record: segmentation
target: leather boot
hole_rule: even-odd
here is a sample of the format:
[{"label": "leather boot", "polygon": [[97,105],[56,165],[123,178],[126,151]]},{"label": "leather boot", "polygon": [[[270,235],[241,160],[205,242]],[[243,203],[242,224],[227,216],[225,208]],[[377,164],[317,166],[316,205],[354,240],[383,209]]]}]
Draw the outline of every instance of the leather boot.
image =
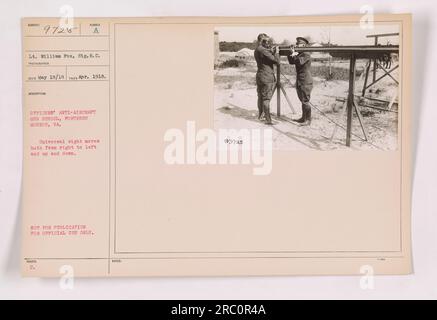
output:
[{"label": "leather boot", "polygon": [[258,98],[258,109],[259,113],[258,116],[258,120],[263,120],[264,118],[263,103],[263,101]]},{"label": "leather boot", "polygon": [[306,110],[303,104],[302,107],[302,114],[300,118],[292,120],[295,122],[299,123],[303,123],[305,120],[305,114]]},{"label": "leather boot", "polygon": [[264,114],[266,121],[265,123],[268,125],[272,125],[273,124],[271,118],[270,112],[269,101],[264,101],[263,104],[264,110]]},{"label": "leather boot", "polygon": [[304,126],[309,126],[311,123],[311,107],[309,105],[305,105],[304,114],[304,121],[299,125]]}]

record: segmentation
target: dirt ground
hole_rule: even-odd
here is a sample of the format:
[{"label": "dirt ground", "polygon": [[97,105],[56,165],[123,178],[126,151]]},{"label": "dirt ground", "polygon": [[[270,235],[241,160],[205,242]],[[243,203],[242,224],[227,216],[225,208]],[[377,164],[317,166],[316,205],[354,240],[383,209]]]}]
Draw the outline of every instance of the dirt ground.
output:
[{"label": "dirt ground", "polygon": [[[313,62],[314,88],[311,97],[311,103],[320,110],[312,109],[312,122],[310,127],[300,127],[290,119],[300,117],[301,107],[294,87],[295,81],[294,66],[281,67],[284,73],[281,80],[296,113],[293,112],[281,92],[281,119],[273,115],[274,126],[267,126],[258,120],[257,99],[255,80],[256,66],[254,60],[250,59],[238,67],[222,68],[218,67],[214,71],[215,88],[214,101],[214,129],[273,128],[273,148],[277,150],[321,150],[350,149],[345,146],[346,113],[343,99],[347,97],[348,82],[347,78],[349,65],[347,61],[332,62],[332,68],[334,75],[331,80],[326,80],[322,70],[329,70],[325,62]],[[355,112],[353,117],[351,150],[397,150],[398,106],[395,102],[390,112],[368,107],[387,108],[388,104],[357,97],[356,101],[363,118],[363,124],[367,134],[367,141],[363,141],[364,135]],[[365,97],[389,101],[396,95],[398,88],[392,79],[386,77],[372,87]],[[364,81],[364,70],[366,61],[360,59],[357,63],[356,95],[360,96]],[[277,105],[275,92],[270,105],[272,113],[276,113]],[[394,78],[398,77],[396,70],[392,73]],[[379,69],[377,78],[384,73]]]}]

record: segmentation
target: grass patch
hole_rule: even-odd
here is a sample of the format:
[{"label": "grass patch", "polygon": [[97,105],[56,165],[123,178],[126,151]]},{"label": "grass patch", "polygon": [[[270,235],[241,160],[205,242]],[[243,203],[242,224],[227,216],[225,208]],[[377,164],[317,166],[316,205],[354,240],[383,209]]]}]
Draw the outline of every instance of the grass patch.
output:
[{"label": "grass patch", "polygon": [[231,59],[224,61],[218,65],[219,70],[220,69],[229,68],[236,68],[245,67],[246,65],[246,61],[242,60],[234,59]]}]

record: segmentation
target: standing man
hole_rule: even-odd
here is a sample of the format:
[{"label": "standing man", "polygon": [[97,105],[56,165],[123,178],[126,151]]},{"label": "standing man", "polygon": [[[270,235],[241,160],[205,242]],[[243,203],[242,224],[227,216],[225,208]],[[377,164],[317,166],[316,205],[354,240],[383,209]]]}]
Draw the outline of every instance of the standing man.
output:
[{"label": "standing man", "polygon": [[258,108],[259,114],[258,119],[262,120],[262,116],[264,113],[266,124],[271,125],[273,124],[271,118],[269,105],[273,94],[276,82],[273,67],[273,65],[279,63],[279,54],[276,47],[273,54],[271,50],[271,39],[265,34],[263,33],[258,35],[258,45],[254,52],[254,56],[257,64],[256,82],[257,86],[258,104]]},{"label": "standing man", "polygon": [[[304,52],[298,53],[293,48],[292,53],[288,58],[289,63],[295,65],[296,69],[296,88],[298,97],[302,104],[302,115],[300,119],[294,120],[304,126],[310,125],[311,121],[311,107],[309,103],[310,101],[311,92],[313,88],[313,81],[310,69],[311,67],[311,56],[308,52]],[[308,46],[309,42],[306,38],[302,37],[298,37],[296,40],[296,47],[304,47]]]}]

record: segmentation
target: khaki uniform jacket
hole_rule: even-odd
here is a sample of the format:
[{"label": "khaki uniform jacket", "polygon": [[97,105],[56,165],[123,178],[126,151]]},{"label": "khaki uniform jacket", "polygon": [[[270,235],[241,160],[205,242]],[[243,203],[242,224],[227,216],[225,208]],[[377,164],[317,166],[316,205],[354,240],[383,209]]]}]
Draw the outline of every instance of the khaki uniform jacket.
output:
[{"label": "khaki uniform jacket", "polygon": [[257,82],[268,84],[276,82],[274,72],[273,65],[279,62],[270,50],[260,45],[254,50],[254,55],[257,65],[258,70],[256,76]]},{"label": "khaki uniform jacket", "polygon": [[294,64],[296,67],[296,87],[313,87],[313,81],[311,73],[311,55],[307,52],[303,52],[293,57],[288,55],[288,60],[290,64]]}]

